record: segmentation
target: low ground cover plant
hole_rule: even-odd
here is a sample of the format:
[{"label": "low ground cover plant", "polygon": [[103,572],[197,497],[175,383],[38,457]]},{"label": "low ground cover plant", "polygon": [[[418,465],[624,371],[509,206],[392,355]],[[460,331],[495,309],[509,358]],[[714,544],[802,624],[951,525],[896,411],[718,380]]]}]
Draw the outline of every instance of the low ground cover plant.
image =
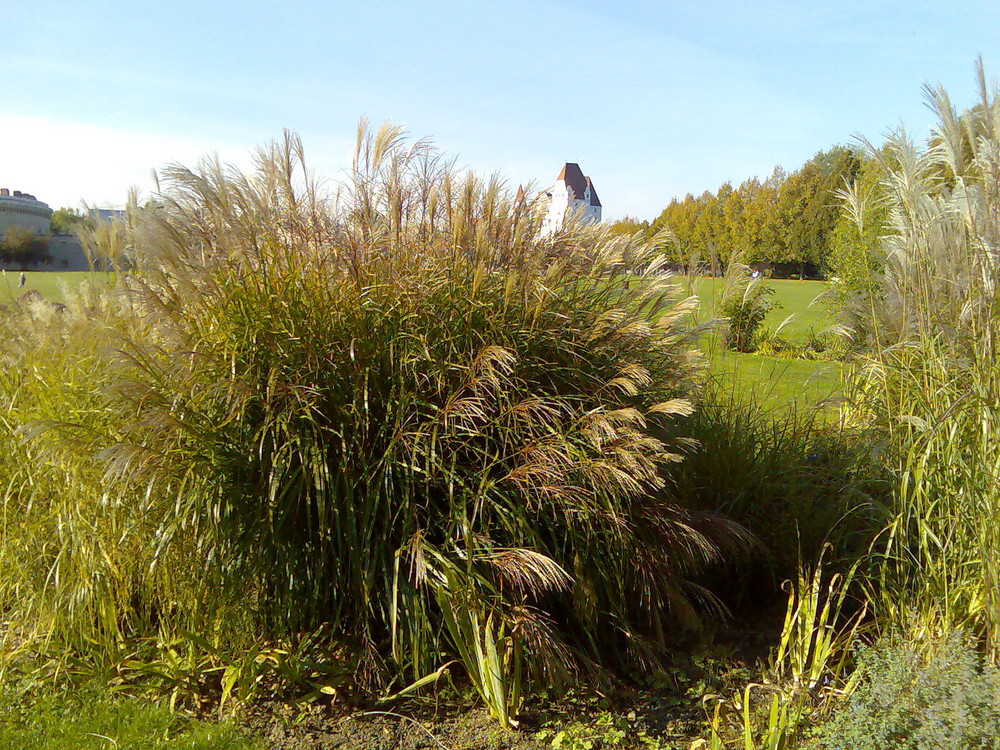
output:
[{"label": "low ground cover plant", "polygon": [[830,750],[876,750],[889,747],[904,750],[923,748],[993,748],[1000,745],[1000,670],[977,651],[972,640],[957,632],[926,650],[904,643],[868,649],[861,657],[859,686],[846,703],[821,729],[813,746]]},{"label": "low ground cover plant", "polygon": [[116,695],[104,686],[88,684],[67,689],[49,684],[43,688],[26,692],[23,685],[18,688],[7,684],[0,692],[0,745],[11,750],[89,750],[93,748],[108,747],[126,750],[264,750],[263,744],[245,736],[233,722],[201,721],[184,716],[171,709],[167,702]]}]

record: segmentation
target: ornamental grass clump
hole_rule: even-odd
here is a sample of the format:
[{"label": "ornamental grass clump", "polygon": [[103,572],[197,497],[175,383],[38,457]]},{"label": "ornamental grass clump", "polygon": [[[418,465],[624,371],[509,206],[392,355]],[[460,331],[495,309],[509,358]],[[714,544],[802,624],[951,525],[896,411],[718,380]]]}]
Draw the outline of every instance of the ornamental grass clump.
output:
[{"label": "ornamental grass clump", "polygon": [[896,473],[890,524],[884,535],[885,563],[880,571],[882,622],[931,639],[960,628],[981,636],[995,657],[1000,647],[1000,563],[1000,488],[1000,452],[996,438],[1000,415],[1000,363],[998,359],[1000,295],[1000,91],[989,85],[979,64],[980,101],[960,114],[943,90],[927,89],[928,101],[939,120],[928,143],[922,146],[900,133],[871,154],[882,165],[887,227],[877,293],[859,296],[855,316],[866,321],[877,349],[862,361],[850,384],[845,419],[874,433],[879,457]]},{"label": "ornamental grass clump", "polygon": [[742,254],[735,254],[727,266],[722,296],[717,313],[724,319],[726,324],[722,330],[723,342],[727,348],[733,351],[746,353],[754,351],[758,348],[762,324],[769,313],[780,306],[769,298],[775,293],[773,287],[768,286],[764,279],[752,273],[750,267],[744,263]]},{"label": "ornamental grass clump", "polygon": [[[613,667],[655,658],[674,631],[695,625],[714,599],[690,577],[746,541],[738,526],[665,499],[663,469],[684,456],[683,422],[701,367],[691,315],[696,300],[680,298],[652,248],[596,228],[575,225],[544,235],[538,202],[514,199],[499,181],[461,174],[431,146],[387,126],[375,133],[361,127],[354,165],[344,186],[326,194],[304,166],[301,143],[291,135],[261,151],[248,175],[212,161],[164,170],[158,195],[144,206],[133,201],[121,231],[104,231],[95,251],[128,266],[115,297],[85,318],[86,336],[64,338],[66,352],[42,351],[31,337],[56,335],[73,315],[32,324],[5,343],[4,412],[22,456],[6,493],[0,553],[19,570],[0,579],[0,606],[17,630],[45,621],[45,635],[115,656],[133,639],[191,632],[210,641],[215,653],[238,650],[254,638],[276,642],[319,629],[346,654],[349,686],[381,691],[426,677],[456,657],[499,719],[512,721],[525,685],[556,683],[581,662]],[[24,379],[37,381],[52,409],[20,398]],[[36,372],[36,360],[69,362],[71,372]]]}]

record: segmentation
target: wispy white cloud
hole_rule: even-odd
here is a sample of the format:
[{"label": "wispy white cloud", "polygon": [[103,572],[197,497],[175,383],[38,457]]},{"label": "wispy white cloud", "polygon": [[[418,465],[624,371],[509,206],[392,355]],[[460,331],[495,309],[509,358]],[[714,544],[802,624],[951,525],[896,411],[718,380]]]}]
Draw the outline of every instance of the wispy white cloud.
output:
[{"label": "wispy white cloud", "polygon": [[241,144],[214,142],[171,134],[151,133],[41,117],[0,115],[0,130],[4,135],[3,157],[0,168],[0,184],[34,194],[37,198],[53,206],[79,206],[82,201],[99,206],[117,206],[123,204],[131,186],[148,193],[153,187],[152,171],[168,163],[192,164],[207,153],[217,152],[223,160],[245,167],[251,163],[247,147]]},{"label": "wispy white cloud", "polygon": [[[215,154],[224,162],[243,170],[252,170],[254,150],[268,141],[280,137],[281,132],[271,132],[252,142],[225,141],[211,136],[196,137],[98,125],[44,117],[0,115],[0,133],[4,134],[0,162],[0,185],[31,193],[54,208],[63,206],[78,207],[83,203],[100,207],[114,207],[123,205],[131,188],[138,188],[141,194],[149,194],[155,187],[153,172],[168,164],[196,165],[203,157]],[[322,132],[302,133],[308,165],[330,188],[343,177],[343,170],[348,165],[353,145],[352,136],[337,137]]]}]

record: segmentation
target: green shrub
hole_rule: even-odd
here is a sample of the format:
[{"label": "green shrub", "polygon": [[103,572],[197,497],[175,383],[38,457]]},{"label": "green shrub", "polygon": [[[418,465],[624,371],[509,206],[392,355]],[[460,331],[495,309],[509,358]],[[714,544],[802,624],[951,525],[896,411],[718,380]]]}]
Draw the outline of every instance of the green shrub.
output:
[{"label": "green shrub", "polygon": [[765,329],[758,334],[756,354],[775,358],[835,361],[845,360],[851,352],[851,342],[847,340],[838,327],[817,331],[810,327],[805,343],[796,345]]},{"label": "green shrub", "polygon": [[1000,669],[985,661],[966,638],[953,637],[925,654],[906,644],[869,650],[863,654],[860,685],[843,708],[820,730],[817,745],[828,750],[927,750],[931,748],[1000,748]]},{"label": "green shrub", "polygon": [[831,239],[831,250],[829,260],[831,285],[827,295],[828,303],[834,316],[845,326],[850,338],[850,348],[871,347],[874,343],[874,312],[883,303],[881,282],[886,263],[884,240],[889,231],[888,222],[888,204],[886,188],[881,179],[889,149],[878,149],[880,158],[864,158],[862,168],[854,183],[839,191],[837,197],[842,201],[842,210]]},{"label": "green shrub", "polygon": [[28,229],[17,226],[12,226],[7,228],[0,243],[0,261],[18,264],[29,264],[48,263],[51,259],[46,238],[40,237]]},{"label": "green shrub", "polygon": [[[436,151],[387,127],[376,135],[362,130],[351,180],[333,197],[321,193],[304,168],[300,144],[293,136],[259,153],[257,171],[247,176],[213,163],[164,171],[161,195],[97,238],[96,252],[132,268],[114,297],[80,301],[63,316],[28,315],[6,322],[1,394],[3,419],[30,441],[10,440],[4,512],[21,523],[2,527],[0,601],[6,619],[76,645],[117,675],[135,637],[166,640],[193,632],[223,661],[255,639],[282,640],[321,629],[343,661],[338,684],[380,691],[433,673],[456,655],[499,719],[510,720],[529,675],[543,684],[557,682],[578,653],[607,667],[662,652],[669,634],[699,619],[691,575],[745,539],[738,526],[667,498],[661,471],[682,456],[674,441],[701,369],[689,300],[681,301],[652,248],[597,227],[542,234],[539,206],[515,199],[497,182],[458,175]],[[636,267],[648,271],[648,283],[623,295]]]},{"label": "green shrub", "polygon": [[64,207],[54,210],[50,222],[50,229],[52,234],[61,235],[70,235],[75,227],[90,221],[87,215],[81,210],[70,207]]},{"label": "green shrub", "polygon": [[774,290],[760,277],[752,276],[750,268],[741,262],[739,256],[734,256],[727,267],[723,293],[716,312],[724,319],[725,325],[722,332],[724,344],[728,349],[739,352],[751,352],[757,349],[761,325],[769,313],[779,306],[769,298],[774,295]]}]

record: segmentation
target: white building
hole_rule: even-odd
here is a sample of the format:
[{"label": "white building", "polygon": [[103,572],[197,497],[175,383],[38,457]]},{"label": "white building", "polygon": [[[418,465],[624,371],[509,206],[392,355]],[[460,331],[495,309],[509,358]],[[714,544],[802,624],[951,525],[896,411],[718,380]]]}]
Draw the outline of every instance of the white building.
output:
[{"label": "white building", "polygon": [[575,215],[584,223],[596,223],[601,221],[602,206],[590,177],[585,176],[577,163],[565,163],[554,186],[546,194],[549,200],[549,206],[544,225],[547,231],[554,231],[562,227],[570,215]]},{"label": "white building", "polygon": [[0,239],[9,227],[14,226],[22,227],[29,230],[38,235],[49,235],[52,211],[48,205],[39,201],[32,195],[15,190],[12,195],[7,188],[0,188]]}]

